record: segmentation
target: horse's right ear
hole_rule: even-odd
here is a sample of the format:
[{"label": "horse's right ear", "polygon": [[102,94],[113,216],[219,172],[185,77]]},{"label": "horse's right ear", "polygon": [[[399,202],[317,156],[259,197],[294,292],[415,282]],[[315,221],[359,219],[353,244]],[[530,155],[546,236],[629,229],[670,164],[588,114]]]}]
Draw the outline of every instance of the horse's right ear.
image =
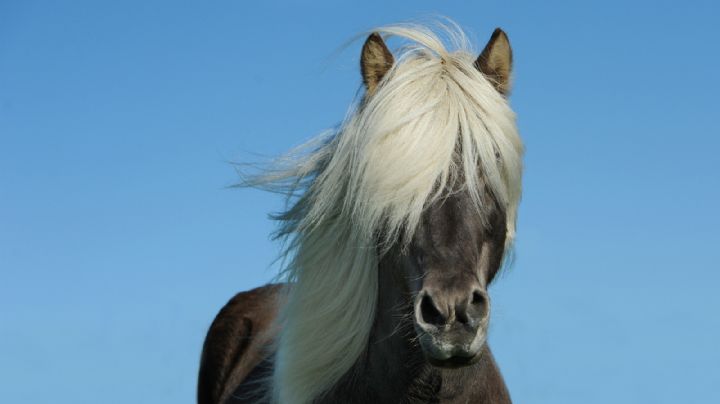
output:
[{"label": "horse's right ear", "polygon": [[364,84],[367,90],[367,94],[374,93],[379,83],[392,66],[394,62],[394,57],[387,47],[382,38],[378,33],[372,33],[367,39],[362,49],[361,58],[361,71]]}]

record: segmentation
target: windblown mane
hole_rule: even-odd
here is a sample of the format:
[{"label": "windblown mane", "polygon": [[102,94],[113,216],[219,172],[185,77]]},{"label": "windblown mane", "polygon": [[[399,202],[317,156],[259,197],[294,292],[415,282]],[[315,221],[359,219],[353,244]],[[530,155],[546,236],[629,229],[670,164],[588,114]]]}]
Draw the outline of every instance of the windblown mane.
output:
[{"label": "windblown mane", "polygon": [[[507,213],[507,242],[513,240],[517,207],[520,196],[522,144],[515,125],[515,115],[504,98],[473,64],[477,55],[469,46],[464,34],[457,28],[444,28],[437,33],[423,26],[401,25],[373,30],[407,42],[396,54],[396,63],[383,79],[376,92],[357,107],[337,130],[320,136],[283,159],[263,175],[250,179],[246,184],[282,191],[289,196],[291,207],[276,217],[282,223],[278,235],[288,240],[283,276],[293,284],[281,311],[281,326],[272,385],[274,401],[285,403],[308,403],[333,386],[353,365],[366,347],[375,314],[377,288],[378,252],[400,239],[409,239],[418,224],[425,206],[443,196],[451,179],[461,178],[474,201],[479,215],[485,216],[489,207],[483,206],[482,193],[491,192]],[[458,50],[447,50],[440,35]]]}]

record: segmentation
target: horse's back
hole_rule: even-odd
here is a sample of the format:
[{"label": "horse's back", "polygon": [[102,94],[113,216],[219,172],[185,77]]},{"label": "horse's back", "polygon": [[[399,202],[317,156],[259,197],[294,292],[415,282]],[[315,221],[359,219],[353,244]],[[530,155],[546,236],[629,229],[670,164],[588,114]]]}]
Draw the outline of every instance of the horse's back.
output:
[{"label": "horse's back", "polygon": [[[277,311],[277,302],[284,286],[276,283],[236,294],[218,313],[209,329],[204,343],[198,379],[198,404],[217,404],[229,402],[256,402],[261,389],[248,390],[246,397],[239,397],[236,390],[239,385],[250,380],[260,380],[268,374],[272,364],[268,349],[274,336],[272,327]],[[244,383],[252,388],[253,383]]]}]

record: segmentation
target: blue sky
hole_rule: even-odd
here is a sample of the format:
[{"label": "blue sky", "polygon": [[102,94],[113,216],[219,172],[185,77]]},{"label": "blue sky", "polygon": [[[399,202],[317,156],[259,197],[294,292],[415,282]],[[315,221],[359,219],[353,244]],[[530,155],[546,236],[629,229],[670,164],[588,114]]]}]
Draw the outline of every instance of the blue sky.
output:
[{"label": "blue sky", "polygon": [[42,1],[0,2],[0,395],[5,402],[50,403],[193,403],[197,366],[203,337],[215,313],[233,293],[268,282],[275,272],[271,263],[279,247],[267,237],[274,227],[265,215],[282,207],[279,196],[225,188],[237,179],[230,163],[278,154],[340,121],[359,88],[358,42],[338,51],[349,38],[374,26],[440,14],[453,18],[482,46],[496,25],[507,30],[516,54],[514,105],[527,147],[524,195],[521,206],[515,266],[493,285],[492,346],[516,403],[719,403],[720,277],[718,131],[719,6],[710,1],[482,2],[312,2]]}]

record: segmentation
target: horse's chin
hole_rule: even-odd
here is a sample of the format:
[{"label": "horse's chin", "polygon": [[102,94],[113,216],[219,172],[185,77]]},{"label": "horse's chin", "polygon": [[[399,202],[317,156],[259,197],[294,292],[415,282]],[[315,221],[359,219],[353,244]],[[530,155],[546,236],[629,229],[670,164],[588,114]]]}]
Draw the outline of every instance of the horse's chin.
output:
[{"label": "horse's chin", "polygon": [[482,332],[477,335],[470,341],[458,341],[448,342],[444,339],[442,334],[432,335],[426,332],[422,332],[419,336],[419,343],[425,358],[433,366],[443,368],[460,368],[472,365],[476,363],[481,359],[482,347],[485,341],[484,334]]},{"label": "horse's chin", "polygon": [[461,368],[465,367],[470,366],[478,362],[481,356],[480,351],[474,355],[469,357],[459,356],[453,356],[446,359],[437,359],[430,356],[426,355],[425,356],[428,362],[433,366],[441,368],[452,369]]}]

